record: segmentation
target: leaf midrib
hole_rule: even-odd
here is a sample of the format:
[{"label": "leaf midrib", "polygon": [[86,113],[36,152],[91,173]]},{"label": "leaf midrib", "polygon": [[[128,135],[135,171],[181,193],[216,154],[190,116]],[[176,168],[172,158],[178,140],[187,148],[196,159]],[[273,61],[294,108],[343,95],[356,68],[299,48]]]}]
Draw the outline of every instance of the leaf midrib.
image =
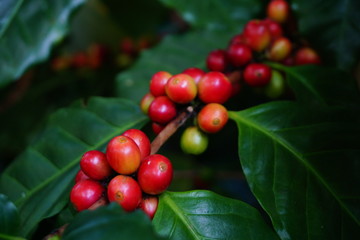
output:
[{"label": "leaf midrib", "polygon": [[229,118],[233,120],[238,120],[236,121],[241,122],[245,125],[247,125],[251,128],[257,130],[267,136],[274,141],[278,142],[278,144],[288,151],[298,159],[300,163],[302,163],[315,177],[328,191],[336,200],[341,207],[359,226],[360,222],[357,219],[343,203],[340,199],[326,182],[316,171],[306,160],[295,148],[288,144],[282,139],[258,124],[258,125],[253,122],[245,117],[241,116],[241,112],[237,112],[229,111]]},{"label": "leaf midrib", "polygon": [[[81,155],[77,157],[72,161],[65,167],[61,169],[55,174],[32,189],[28,192],[26,193],[26,197],[22,198],[20,198],[15,201],[14,202],[16,206],[20,207],[19,205],[24,202],[29,198],[35,193],[59,177],[73,167],[79,162],[76,160],[81,158],[82,154]],[[116,134],[109,135],[108,137],[104,137],[104,140],[93,146],[90,147],[96,149],[97,149],[106,143],[110,139],[118,133],[114,133]],[[121,127],[119,128],[124,128],[126,129],[133,125],[135,125],[139,123],[145,119],[146,118],[139,118],[140,120],[135,121]],[[51,162],[47,157],[46,159]]]},{"label": "leaf midrib", "polygon": [[194,229],[193,229],[192,225],[189,220],[185,217],[185,215],[184,211],[181,210],[171,198],[168,193],[166,193],[166,192],[162,194],[163,201],[165,201],[168,205],[170,208],[180,220],[183,224],[184,223],[187,228],[192,236],[195,238],[193,239],[201,240],[198,235],[196,230]]},{"label": "leaf midrib", "polygon": [[22,6],[25,1],[23,0],[18,0],[18,2],[14,8],[14,9],[10,15],[9,19],[4,26],[1,32],[0,33],[0,39],[2,38],[4,34],[7,30],[11,24],[17,13]]}]

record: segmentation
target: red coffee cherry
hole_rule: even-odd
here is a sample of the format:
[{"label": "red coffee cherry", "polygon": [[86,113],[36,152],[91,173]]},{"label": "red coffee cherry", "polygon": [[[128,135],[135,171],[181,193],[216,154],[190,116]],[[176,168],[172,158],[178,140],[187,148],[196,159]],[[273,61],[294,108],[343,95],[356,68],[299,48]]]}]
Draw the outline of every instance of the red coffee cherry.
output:
[{"label": "red coffee cherry", "polygon": [[75,177],[75,183],[76,183],[83,180],[90,179],[92,179],[88,176],[80,169],[77,173]]},{"label": "red coffee cherry", "polygon": [[226,68],[228,64],[227,56],[226,51],[221,49],[216,49],[218,50],[214,50],[209,53],[206,60],[207,68],[211,70],[212,71],[216,71],[223,72]]},{"label": "red coffee cherry", "polygon": [[196,84],[197,85],[205,73],[202,69],[194,67],[190,67],[192,68],[188,68],[183,71],[183,73],[184,73],[192,77],[194,80]]},{"label": "red coffee cherry", "polygon": [[173,170],[172,165],[169,159],[162,155],[158,154],[154,154],[145,158],[139,168],[137,176],[139,184],[143,192],[154,195],[160,194],[166,190],[170,184],[173,176]]},{"label": "red coffee cherry", "polygon": [[197,87],[195,82],[193,78],[190,76],[186,74],[178,74],[173,76],[168,80],[168,81],[165,87],[165,90],[166,94],[170,99],[176,103],[183,104],[189,103],[196,97],[197,91]]},{"label": "red coffee cherry", "polygon": [[152,77],[150,81],[150,92],[154,97],[161,96],[165,95],[165,86],[168,80],[172,75],[169,73],[164,71],[160,71],[160,72],[155,73]]},{"label": "red coffee cherry", "polygon": [[267,25],[267,26],[269,30],[271,37],[272,40],[274,40],[282,36],[283,36],[283,30],[280,24],[271,19],[268,18],[262,21]]},{"label": "red coffee cherry", "polygon": [[149,118],[153,121],[161,124],[165,124],[171,121],[176,116],[177,112],[175,103],[172,101],[166,96],[159,96],[154,99],[149,108],[149,113],[148,111]]},{"label": "red coffee cherry", "polygon": [[285,59],[291,53],[292,45],[291,41],[287,38],[285,37],[281,37],[277,39],[272,43],[272,44],[269,51],[269,59],[273,61],[280,61]]},{"label": "red coffee cherry", "polygon": [[315,50],[309,47],[302,47],[304,48],[300,48],[295,54],[295,65],[315,64],[320,64],[321,62],[319,55],[317,54]]},{"label": "red coffee cherry", "polygon": [[207,149],[208,143],[208,139],[207,135],[195,126],[191,126],[187,128],[186,128],[183,133],[181,137],[180,144],[182,150],[186,153],[191,154],[198,155],[202,153]]},{"label": "red coffee cherry", "polygon": [[147,156],[150,154],[151,144],[149,139],[146,134],[142,131],[138,129],[127,129],[122,135],[130,138],[136,143],[139,148],[141,155],[141,160],[142,160]]},{"label": "red coffee cherry", "polygon": [[122,175],[118,175],[111,180],[108,185],[107,195],[110,202],[116,202],[121,205],[124,210],[129,212],[135,210],[138,206],[142,198],[142,193],[139,185],[132,177]]},{"label": "red coffee cherry", "polygon": [[144,211],[147,216],[152,220],[156,212],[158,205],[158,197],[156,196],[149,196],[142,198],[142,199],[140,203],[139,208]]},{"label": "red coffee cherry", "polygon": [[203,77],[200,81],[198,85],[198,93],[200,100],[204,102],[205,103],[224,103],[230,98],[232,90],[232,87],[230,82],[226,76],[220,72],[210,72],[206,74]]},{"label": "red coffee cherry", "polygon": [[263,21],[257,20],[251,20],[245,25],[244,30],[244,34],[248,41],[249,46],[254,50],[258,52],[260,52],[267,48],[270,43],[271,39],[270,31],[269,30],[267,26]]},{"label": "red coffee cherry", "polygon": [[234,43],[230,45],[227,51],[229,60],[232,65],[236,67],[239,67],[244,65],[248,63],[253,58],[252,54],[252,50],[247,45],[240,43]]},{"label": "red coffee cherry", "polygon": [[238,35],[233,36],[229,43],[229,45],[236,44],[238,43],[248,45],[248,40],[244,34],[242,33],[240,34],[236,34]]},{"label": "red coffee cherry", "polygon": [[290,10],[289,4],[284,0],[273,0],[268,4],[267,9],[267,16],[277,22],[282,23],[283,23],[287,20],[289,16]]},{"label": "red coffee cherry", "polygon": [[164,125],[154,122],[152,122],[152,128],[153,132],[157,135],[164,129],[166,125]]},{"label": "red coffee cherry", "polygon": [[112,174],[112,169],[109,164],[106,158],[105,154],[97,150],[93,150],[86,152],[82,157],[80,161],[80,166],[83,172],[92,179],[97,180],[102,180],[108,177]]},{"label": "red coffee cherry", "polygon": [[141,153],[139,148],[135,142],[130,138],[126,136],[117,136],[112,139],[107,145],[106,154],[107,159],[111,167],[117,172],[121,174],[128,175],[134,173],[138,168],[140,164],[141,158]]},{"label": "red coffee cherry", "polygon": [[271,68],[268,66],[264,64],[258,63],[252,63],[247,66],[244,71],[244,80],[249,86],[256,87],[260,87],[264,86],[269,83],[269,82],[271,78]]},{"label": "red coffee cherry", "polygon": [[148,114],[148,110],[150,105],[155,98],[151,93],[148,93],[144,95],[140,102],[140,107],[142,111],[144,114]]},{"label": "red coffee cherry", "polygon": [[102,195],[105,190],[103,186],[98,182],[91,180],[87,179],[89,180],[83,180],[76,183],[72,189],[70,195],[70,200],[73,205],[77,211],[82,211],[91,207],[94,203],[100,199]]},{"label": "red coffee cherry", "polygon": [[198,124],[201,129],[205,132],[210,133],[215,133],[221,130],[226,124],[228,120],[228,114],[227,110],[223,105],[215,103],[210,103],[203,107],[198,114],[197,119]]}]

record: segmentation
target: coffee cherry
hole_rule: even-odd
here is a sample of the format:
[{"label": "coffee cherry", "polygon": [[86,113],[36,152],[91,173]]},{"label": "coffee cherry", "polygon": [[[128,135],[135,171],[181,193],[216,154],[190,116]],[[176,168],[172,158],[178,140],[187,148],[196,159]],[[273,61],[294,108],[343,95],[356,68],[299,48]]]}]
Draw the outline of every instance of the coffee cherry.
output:
[{"label": "coffee cherry", "polygon": [[90,179],[92,179],[88,176],[80,169],[77,173],[75,177],[75,183],[76,183],[83,180]]},{"label": "coffee cherry", "polygon": [[192,77],[194,80],[196,84],[197,85],[205,73],[202,69],[194,67],[190,67],[192,68],[188,68],[183,71],[183,73],[184,73]]},{"label": "coffee cherry", "polygon": [[82,157],[80,161],[80,166],[82,171],[88,176],[92,179],[97,180],[102,180],[108,177],[112,174],[112,169],[109,164],[106,158],[105,154],[97,150],[92,150],[87,152],[82,156]]},{"label": "coffee cherry", "polygon": [[186,153],[191,154],[198,155],[202,153],[207,149],[208,143],[208,136],[195,126],[191,126],[191,127],[186,128],[181,137],[180,144],[182,150]]},{"label": "coffee cherry", "polygon": [[143,197],[140,203],[139,208],[144,211],[147,216],[152,220],[156,212],[158,205],[158,197],[156,196],[149,196],[147,197]]},{"label": "coffee cherry", "polygon": [[178,74],[173,76],[168,80],[168,81],[165,87],[165,90],[166,94],[170,99],[176,103],[183,104],[189,103],[196,97],[197,91],[197,87],[195,82],[193,78],[190,76],[186,74]]},{"label": "coffee cherry", "polygon": [[272,75],[271,79],[269,83],[265,88],[264,91],[266,96],[273,99],[280,97],[284,92],[285,90],[285,80],[281,73],[279,71],[273,70],[272,71]]},{"label": "coffee cherry", "polygon": [[258,63],[252,63],[247,66],[244,71],[244,80],[249,86],[256,87],[260,87],[264,86],[269,83],[269,82],[271,78],[271,68],[264,64]]},{"label": "coffee cherry", "polygon": [[267,9],[267,16],[277,22],[282,23],[283,23],[288,19],[290,10],[289,4],[284,0],[273,0],[268,4]]},{"label": "coffee cherry", "polygon": [[169,122],[176,116],[177,112],[175,103],[168,98],[167,96],[159,96],[154,99],[149,108],[149,113],[148,111],[149,118],[153,121],[161,124],[165,124]]},{"label": "coffee cherry", "polygon": [[260,52],[267,48],[270,43],[271,37],[270,32],[267,26],[263,21],[257,20],[251,20],[245,25],[244,30],[244,34],[245,36],[248,40],[248,45],[254,50],[258,52]]},{"label": "coffee cherry", "polygon": [[82,211],[91,207],[94,203],[100,199],[102,195],[105,190],[103,186],[98,182],[92,180],[86,179],[88,180],[83,180],[76,183],[72,189],[70,193],[70,200],[71,202],[74,206],[77,211]]},{"label": "coffee cherry", "polygon": [[127,129],[122,135],[130,138],[136,143],[139,148],[141,155],[141,160],[142,160],[147,156],[150,154],[151,144],[149,139],[146,134],[142,131],[138,129]]},{"label": "coffee cherry", "polygon": [[151,124],[153,132],[157,135],[164,129],[166,125],[162,125],[158,123],[154,122],[152,122],[152,126]]},{"label": "coffee cherry", "polygon": [[300,48],[295,54],[295,63],[296,65],[315,64],[320,64],[321,62],[319,55],[316,52],[316,51],[309,47],[302,47],[304,48]]},{"label": "coffee cherry", "polygon": [[162,155],[158,154],[154,154],[146,157],[140,166],[137,175],[139,184],[142,190],[146,193],[154,195],[160,194],[166,190],[170,184],[173,176],[173,170],[172,165],[169,159]]},{"label": "coffee cherry", "polygon": [[198,93],[200,100],[204,102],[205,103],[224,103],[230,98],[232,90],[232,87],[230,82],[226,76],[220,72],[210,72],[206,74],[205,74],[198,84]]},{"label": "coffee cherry", "polygon": [[246,45],[241,43],[234,43],[230,45],[227,51],[229,60],[232,65],[236,67],[239,67],[244,65],[248,63],[252,58],[252,52],[250,48]]},{"label": "coffee cherry", "polygon": [[148,93],[144,95],[140,102],[140,107],[142,111],[144,114],[148,114],[148,110],[150,105],[155,98],[151,93]]},{"label": "coffee cherry", "polygon": [[238,34],[234,36],[233,36],[229,43],[229,45],[236,44],[238,43],[248,45],[248,40],[243,33],[239,34]]},{"label": "coffee cherry", "polygon": [[214,50],[209,53],[206,60],[207,68],[212,71],[216,71],[223,72],[226,68],[228,64],[227,56],[226,51],[221,49],[216,49],[218,50]]},{"label": "coffee cherry", "polygon": [[283,36],[283,30],[280,24],[277,22],[271,19],[268,18],[262,21],[267,25],[267,26],[269,30],[271,37],[272,40],[274,40],[282,36]]},{"label": "coffee cherry", "polygon": [[154,97],[161,96],[165,95],[165,86],[168,80],[172,75],[169,73],[164,71],[160,71],[160,72],[155,73],[152,77],[150,81],[150,92]]},{"label": "coffee cherry", "polygon": [[124,210],[129,212],[135,210],[139,205],[142,198],[142,193],[138,183],[131,177],[122,175],[118,175],[111,180],[108,185],[107,195],[110,202],[116,202],[121,205]]},{"label": "coffee cherry", "polygon": [[215,133],[221,130],[226,124],[228,120],[228,114],[227,110],[223,105],[215,103],[210,103],[203,107],[198,114],[197,119],[198,124],[201,129],[205,132],[210,133]]},{"label": "coffee cherry", "polygon": [[279,37],[281,38],[276,39],[272,44],[269,51],[269,59],[273,61],[280,61],[285,59],[290,54],[292,47],[290,40],[284,37]]},{"label": "coffee cherry", "polygon": [[141,158],[141,153],[139,148],[135,142],[130,138],[126,136],[116,136],[108,143],[106,151],[106,156],[111,167],[117,172],[121,174],[128,175],[134,173],[138,168],[140,164]]}]

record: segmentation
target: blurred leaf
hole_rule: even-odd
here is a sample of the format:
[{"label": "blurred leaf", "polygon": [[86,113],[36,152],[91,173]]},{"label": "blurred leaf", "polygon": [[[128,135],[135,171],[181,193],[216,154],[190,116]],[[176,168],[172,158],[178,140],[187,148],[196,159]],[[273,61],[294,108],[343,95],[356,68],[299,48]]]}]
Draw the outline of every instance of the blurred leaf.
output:
[{"label": "blurred leaf", "polygon": [[80,101],[68,108],[62,109],[53,114],[48,125],[41,136],[16,159],[3,173],[0,177],[0,192],[5,193],[15,203],[19,210],[21,218],[21,233],[26,236],[36,225],[42,219],[58,213],[68,201],[68,195],[75,175],[79,167],[79,159],[87,150],[98,149],[103,150],[104,145],[112,138],[120,134],[128,128],[140,128],[145,122],[146,116],[141,113],[139,107],[135,104],[126,100],[116,99],[91,98],[85,107]]},{"label": "blurred leaf", "polygon": [[20,219],[16,206],[9,200],[7,196],[0,194],[0,239],[23,239],[14,236],[17,235],[19,229]]},{"label": "blurred leaf", "polygon": [[360,26],[359,28],[360,17],[359,13],[360,9],[360,1],[356,0],[330,0],[326,1],[318,0],[293,0],[292,2],[294,11],[298,18],[300,32],[321,54],[323,61],[331,64],[345,70],[351,70],[359,60],[360,46]]},{"label": "blurred leaf", "polygon": [[256,209],[240,201],[224,197],[208,191],[191,191],[189,192],[166,192],[161,195],[157,211],[153,220],[156,231],[163,236],[167,236],[171,239],[262,239],[278,239],[276,235],[270,227],[266,225],[264,220]]},{"label": "blurred leaf", "polygon": [[113,203],[109,205],[101,207],[95,210],[82,212],[76,216],[66,229],[63,236],[62,240],[97,240],[101,239],[112,240],[125,239],[138,240],[149,239],[147,240],[158,239],[162,239],[154,233],[150,219],[141,211],[136,211],[132,213],[125,213],[117,203]]},{"label": "blurred leaf", "polygon": [[244,173],[254,194],[271,218],[275,228],[282,239],[356,239],[360,237],[360,187],[360,167],[359,163],[360,145],[360,116],[358,90],[343,72],[319,67],[305,67],[289,68],[276,66],[287,72],[290,84],[298,98],[298,102],[275,102],[261,105],[239,112],[230,112],[229,116],[237,123],[239,131],[239,154]]},{"label": "blurred leaf", "polygon": [[264,5],[263,1],[257,0],[225,0],[221,1],[215,0],[199,0],[195,1],[187,0],[178,1],[174,0],[160,0],[166,5],[178,11],[184,19],[186,21],[194,28],[211,30],[234,31],[240,32],[242,27],[246,22],[255,17],[258,16]]},{"label": "blurred leaf", "polygon": [[84,0],[68,0],[38,1],[6,0],[1,3],[7,6],[0,20],[0,53],[1,57],[0,62],[0,86],[6,85],[12,80],[19,78],[28,67],[47,58],[53,44],[60,40],[65,34],[67,30],[69,17],[74,9],[84,2]]}]

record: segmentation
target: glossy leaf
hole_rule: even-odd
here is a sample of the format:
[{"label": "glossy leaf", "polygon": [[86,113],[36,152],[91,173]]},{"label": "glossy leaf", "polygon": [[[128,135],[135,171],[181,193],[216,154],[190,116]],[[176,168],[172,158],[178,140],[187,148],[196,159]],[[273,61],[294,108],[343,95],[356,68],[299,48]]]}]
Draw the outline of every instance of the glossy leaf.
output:
[{"label": "glossy leaf", "polygon": [[293,0],[293,8],[298,19],[300,32],[314,47],[320,51],[323,61],[329,63],[342,69],[351,70],[355,65],[359,59],[360,47],[360,29],[359,27],[360,17],[359,13],[360,9],[360,2],[356,0],[330,0],[326,1],[318,0]]},{"label": "glossy leaf", "polygon": [[262,105],[239,112],[232,112],[228,115],[236,122],[239,130],[239,154],[244,173],[254,194],[265,210],[269,213],[275,228],[282,239],[350,239],[360,235],[360,192],[358,186],[360,182],[359,170],[360,136],[360,128],[359,93],[352,78],[345,73],[338,70],[315,66],[289,67],[273,64],[271,66],[286,72],[289,83],[295,93],[297,102],[275,102]]},{"label": "glossy leaf", "polygon": [[150,219],[141,211],[136,211],[132,213],[125,213],[118,204],[113,203],[107,206],[104,206],[92,211],[85,211],[78,214],[66,229],[63,236],[62,240],[96,240],[100,239],[113,240],[124,239],[141,240],[146,239],[150,240],[155,239],[161,239],[154,231]]},{"label": "glossy leaf", "polygon": [[66,34],[70,14],[72,13],[74,9],[84,2],[84,0],[59,0],[45,1],[3,0],[1,4],[0,17],[0,86],[6,85],[11,81],[20,77],[28,67],[47,58],[53,44],[60,40]]},{"label": "glossy leaf", "polygon": [[224,1],[212,0],[199,0],[195,1],[187,0],[180,1],[172,0],[161,0],[166,6],[173,8],[182,15],[183,18],[194,28],[212,30],[241,31],[241,26],[251,19],[258,16],[264,5],[263,1],[257,0],[228,0]]},{"label": "glossy leaf", "polygon": [[53,114],[43,134],[15,160],[0,176],[0,192],[5,193],[15,203],[19,210],[21,218],[21,233],[26,236],[36,225],[42,219],[58,213],[68,201],[68,194],[79,166],[80,157],[88,150],[97,149],[104,150],[104,145],[112,138],[129,128],[138,128],[142,126],[147,118],[140,111],[139,107],[135,104],[126,100],[116,99],[92,98],[85,106],[79,102],[68,108],[62,109]]},{"label": "glossy leaf", "polygon": [[240,201],[224,197],[208,191],[191,191],[189,192],[176,193],[174,192],[165,192],[160,197],[159,205],[153,221],[156,231],[163,236],[167,236],[171,239],[255,239],[278,239],[276,235],[270,227],[266,225],[264,220],[256,209]]},{"label": "glossy leaf", "polygon": [[16,206],[4,195],[0,193],[0,239],[11,239],[16,240],[16,239],[20,240],[24,238],[22,238],[16,237],[17,233],[19,229],[20,219]]}]

